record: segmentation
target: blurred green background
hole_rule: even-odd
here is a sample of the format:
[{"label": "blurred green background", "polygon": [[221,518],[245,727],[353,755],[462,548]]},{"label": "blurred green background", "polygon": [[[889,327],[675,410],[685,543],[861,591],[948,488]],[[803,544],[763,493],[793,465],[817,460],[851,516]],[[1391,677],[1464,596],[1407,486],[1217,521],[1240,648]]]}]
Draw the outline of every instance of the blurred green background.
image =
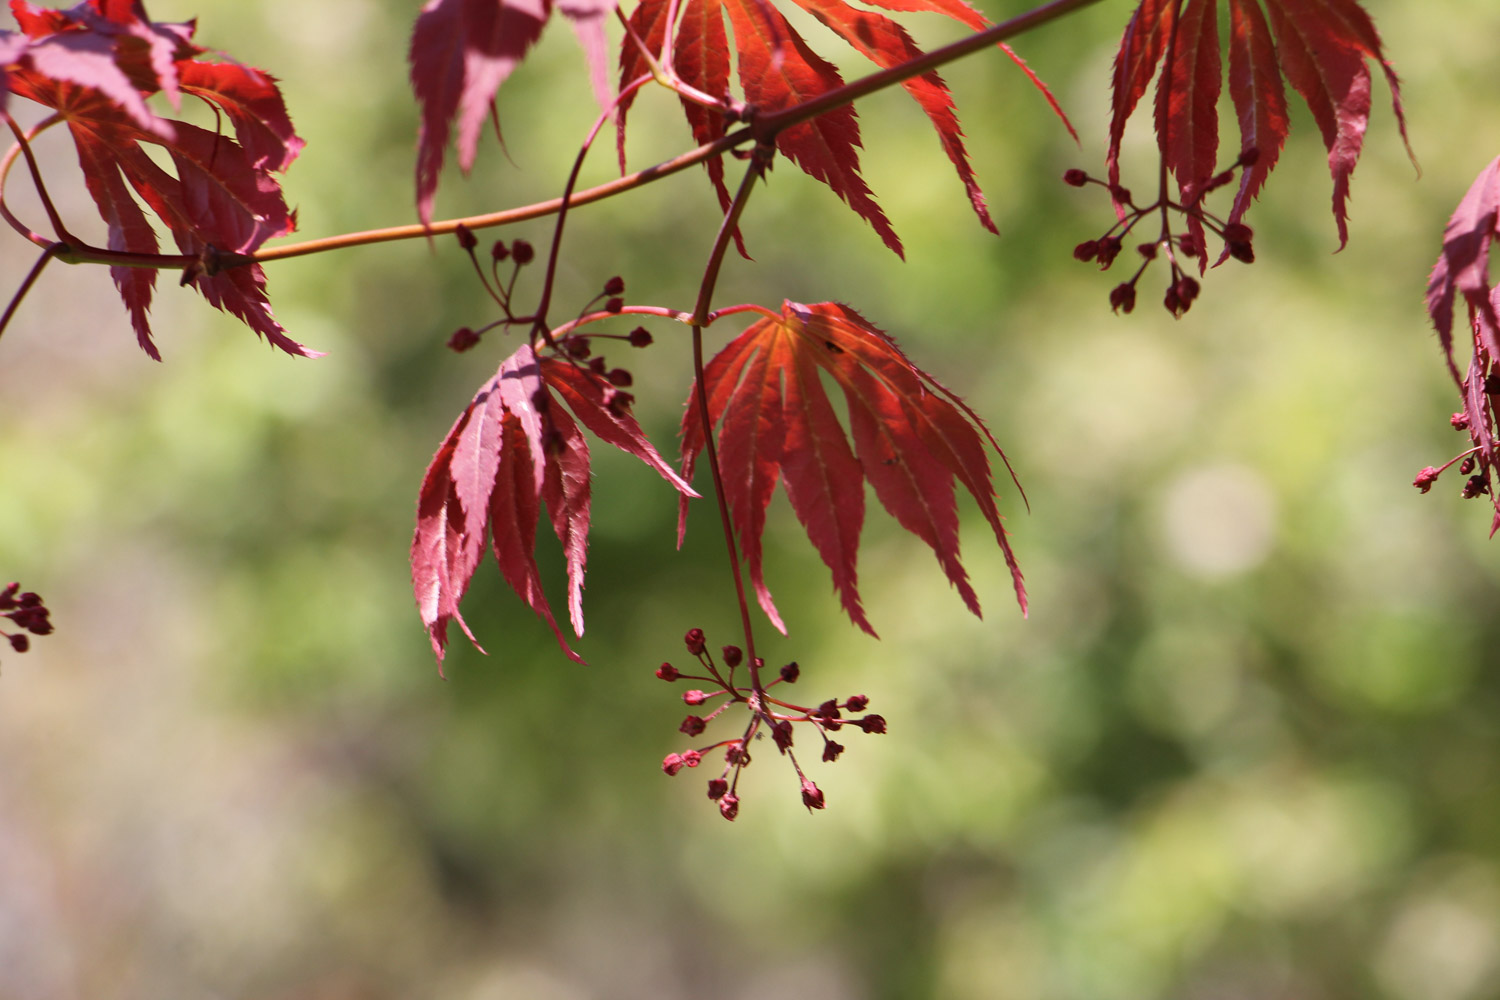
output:
[{"label": "blurred green background", "polygon": [[[641,464],[596,445],[595,521],[579,668],[486,565],[463,607],[490,657],[456,644],[441,683],[410,599],[406,555],[420,474],[455,414],[511,345],[495,340],[462,357],[441,348],[452,329],[490,319],[489,305],[451,242],[382,245],[270,266],[272,301],[291,335],[330,356],[291,360],[164,280],[154,317],[164,365],[139,353],[105,271],[51,268],[0,345],[0,574],[46,596],[58,633],[0,660],[0,998],[550,999],[641,998],[1477,998],[1500,994],[1500,560],[1484,503],[1459,500],[1456,475],[1422,497],[1410,478],[1461,446],[1446,417],[1457,406],[1420,301],[1447,214],[1500,144],[1499,10],[1468,0],[1368,0],[1403,81],[1421,179],[1405,159],[1382,84],[1353,192],[1350,248],[1337,256],[1324,153],[1299,103],[1290,147],[1252,221],[1259,261],[1219,269],[1181,322],[1159,309],[1161,270],[1148,274],[1135,316],[1110,315],[1107,276],[1069,257],[1113,218],[1103,196],[1060,183],[1064,168],[1101,169],[1112,49],[1131,5],[1107,2],[1018,41],[1085,137],[1080,152],[1004,58],[980,55],[947,70],[1002,238],[983,233],[920,111],[900,92],[865,100],[865,175],[909,248],[903,265],[832,195],[781,163],[744,225],[755,263],[730,258],[716,302],[848,301],[984,414],[1030,492],[1029,515],[1007,483],[1004,506],[1034,599],[1029,621],[1016,614],[1004,565],[968,503],[963,553],[989,617],[969,618],[924,547],[872,510],[860,569],[877,643],[850,627],[784,499],[772,506],[767,564],[791,637],[757,624],[769,661],[800,660],[804,698],[869,694],[890,735],[852,737],[836,765],[807,762],[830,807],[809,817],[790,767],[763,750],[732,826],[703,797],[703,772],[661,775],[684,708],[651,673],[693,625],[728,643],[738,623],[710,508],[699,504],[685,553],[674,555],[671,490]],[[285,182],[307,237],[410,221],[415,116],[402,61],[415,2],[153,0],[155,19],[200,18],[199,41],[277,73],[307,148]],[[699,170],[576,212],[566,240],[557,313],[569,314],[618,272],[635,302],[690,308],[717,215]],[[555,196],[595,108],[571,33],[554,23],[500,99],[509,159],[488,136],[473,178],[444,175],[440,215],[488,210]],[[681,329],[658,323],[655,347],[631,354],[641,418],[669,454],[690,368]],[[631,165],[646,166],[690,145],[674,99],[652,91],[632,112]],[[66,141],[41,142],[70,221],[91,215]],[[1148,120],[1128,133],[1126,182],[1144,190],[1156,165]],[[30,266],[26,244],[0,240],[9,290]],[[960,34],[940,18],[910,19],[927,45]],[[558,551],[550,536],[540,546],[555,605],[561,593]],[[607,145],[589,161],[585,184],[611,175]],[[504,231],[544,244],[550,222]],[[19,174],[12,201],[36,217]],[[997,20],[1026,5],[988,0]]]}]

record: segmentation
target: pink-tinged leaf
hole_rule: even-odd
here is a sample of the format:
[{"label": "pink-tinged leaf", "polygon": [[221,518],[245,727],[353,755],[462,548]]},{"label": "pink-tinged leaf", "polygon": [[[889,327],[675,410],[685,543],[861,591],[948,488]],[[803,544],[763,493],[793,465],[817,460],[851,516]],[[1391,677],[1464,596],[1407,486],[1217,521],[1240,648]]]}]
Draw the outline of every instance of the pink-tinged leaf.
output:
[{"label": "pink-tinged leaf", "polygon": [[1289,129],[1289,121],[1284,89],[1270,30],[1256,0],[1229,0],[1230,18],[1229,62],[1229,89],[1238,117],[1242,150],[1256,149],[1257,162],[1243,170],[1239,189],[1228,222],[1239,223],[1277,162]]},{"label": "pink-tinged leaf", "polygon": [[540,364],[546,382],[562,399],[585,426],[603,441],[636,457],[655,470],[686,498],[699,496],[683,478],[660,456],[628,409],[628,395],[621,393],[600,377],[567,361],[546,357]]},{"label": "pink-tinged leaf", "polygon": [[550,399],[543,385],[540,366],[530,344],[522,344],[513,355],[502,363],[492,383],[507,413],[515,418],[533,457],[533,496],[540,496],[544,483],[544,465],[547,433],[549,429]]},{"label": "pink-tinged leaf", "polygon": [[[967,606],[978,615],[979,602],[958,557],[958,523],[953,483],[956,476],[976,499],[1005,554],[1024,614],[1024,587],[994,502],[993,479],[983,444],[990,436],[965,404],[910,363],[890,339],[849,308],[831,303],[808,306],[787,302],[779,317],[760,319],[716,356],[704,370],[712,426],[716,428],[726,498],[764,610],[777,621],[757,571],[765,510],[779,475],[798,517],[829,569],[846,612],[857,625],[873,634],[857,593],[856,557],[863,518],[863,480],[869,480],[882,504],[903,526],[928,543]],[[695,397],[690,395],[683,423],[683,468],[688,475],[705,442]],[[854,447],[852,451],[820,382],[819,371],[827,372],[844,390]]]},{"label": "pink-tinged leaf", "polygon": [[143,95],[115,62],[113,41],[108,38],[76,31],[71,31],[37,41],[26,52],[26,61],[31,71],[49,80],[69,83],[96,92],[125,113],[137,126],[156,137],[170,141],[174,134],[172,124],[156,115],[146,104]]},{"label": "pink-tinged leaf", "polygon": [[617,6],[614,0],[558,0],[558,9],[568,21],[584,53],[595,95],[601,106],[607,109],[614,99],[609,86],[608,46],[604,26],[605,20],[613,14]]},{"label": "pink-tinged leaf", "polygon": [[[856,10],[839,0],[797,0],[798,5],[836,33],[864,56],[883,68],[895,66],[920,56],[922,52],[900,25],[880,15]],[[902,86],[921,107],[932,123],[969,196],[973,208],[982,224],[992,232],[998,232],[990,216],[963,143],[963,136],[950,93],[942,78],[935,71],[904,81]]]},{"label": "pink-tinged leaf", "polygon": [[506,413],[498,388],[492,378],[475,397],[468,407],[469,419],[457,439],[449,463],[449,469],[462,515],[465,558],[477,566],[487,539],[490,501],[499,467]]},{"label": "pink-tinged leaf", "polygon": [[554,531],[562,547],[567,566],[570,620],[575,634],[582,636],[584,629],[582,594],[586,564],[591,499],[590,454],[586,440],[570,416],[559,406],[549,410],[557,441],[547,462],[543,493]]},{"label": "pink-tinged leaf", "polygon": [[[1127,25],[1115,61],[1112,84],[1112,112],[1106,163],[1109,183],[1113,186],[1119,183],[1119,153],[1126,123],[1146,90],[1162,58],[1173,25],[1177,4],[1171,0],[1142,0]],[[1123,207],[1117,203],[1117,211],[1123,213]]]},{"label": "pink-tinged leaf", "polygon": [[540,509],[540,492],[536,488],[537,472],[544,470],[545,456],[530,449],[527,434],[516,417],[507,414],[499,467],[490,503],[493,551],[503,576],[512,588],[535,613],[546,621],[566,655],[575,662],[584,662],[570,646],[557,624],[547,600],[533,552]]},{"label": "pink-tinged leaf", "polygon": [[[816,55],[777,11],[760,0],[723,0],[735,33],[739,77],[748,103],[766,111],[779,111],[841,86],[844,82],[833,66]],[[778,133],[776,147],[808,174],[826,185],[872,226],[892,251],[905,258],[902,244],[860,174],[858,151],[861,147],[859,128],[853,109],[846,105]]]},{"label": "pink-tinged leaf", "polygon": [[[1217,170],[1218,134],[1218,100],[1222,84],[1217,25],[1216,0],[1189,0],[1178,21],[1169,56],[1158,82],[1155,116],[1159,144],[1168,169],[1176,176],[1184,205],[1197,200]],[[1206,246],[1204,229],[1200,216],[1189,212],[1186,217],[1189,232],[1198,247]],[[1207,253],[1197,254],[1200,274],[1206,269]]]},{"label": "pink-tinged leaf", "polygon": [[424,223],[432,219],[433,202],[455,117],[458,125],[457,145],[459,165],[466,174],[475,160],[479,136],[499,88],[540,35],[551,12],[551,0],[428,0],[415,23],[409,54],[412,88],[422,109],[417,166],[417,197],[419,216]]},{"label": "pink-tinged leaf", "polygon": [[[1452,360],[1455,293],[1461,293],[1468,305],[1494,329],[1498,325],[1490,294],[1489,273],[1490,248],[1500,228],[1500,158],[1496,158],[1479,173],[1452,215],[1445,230],[1442,251],[1430,275],[1426,296],[1427,309],[1456,381],[1461,381]],[[1500,345],[1486,344],[1493,356],[1500,359]]]},{"label": "pink-tinged leaf", "polygon": [[414,594],[421,619],[428,633],[441,673],[447,642],[447,624],[455,619],[474,645],[478,645],[459,611],[458,605],[472,577],[473,565],[466,565],[463,520],[454,483],[450,473],[450,463],[458,439],[471,413],[467,408],[452,427],[427,469],[419,496],[416,526],[410,556]]}]

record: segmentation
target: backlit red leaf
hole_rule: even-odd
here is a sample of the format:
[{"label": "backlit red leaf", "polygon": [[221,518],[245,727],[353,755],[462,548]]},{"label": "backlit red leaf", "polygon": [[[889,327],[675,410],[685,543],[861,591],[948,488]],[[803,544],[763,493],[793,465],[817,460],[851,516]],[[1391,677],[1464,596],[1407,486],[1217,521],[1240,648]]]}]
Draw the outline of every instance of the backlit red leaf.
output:
[{"label": "backlit red leaf", "polygon": [[[1238,223],[1276,164],[1289,127],[1282,77],[1303,97],[1323,137],[1333,181],[1333,210],[1341,247],[1347,242],[1347,204],[1350,177],[1360,154],[1371,106],[1370,62],[1379,63],[1390,86],[1398,126],[1404,141],[1406,132],[1398,79],[1384,55],[1376,29],[1358,0],[1229,0],[1229,86],[1240,128],[1242,152],[1256,151],[1255,161],[1245,169],[1229,221]],[[1116,60],[1107,166],[1111,185],[1119,182],[1119,151],[1126,122],[1160,66],[1156,107],[1157,142],[1166,168],[1177,180],[1182,201],[1189,204],[1223,165],[1218,163],[1217,107],[1221,76],[1218,34],[1218,0],[1141,0],[1124,33]],[[1196,211],[1187,213],[1190,234],[1201,237],[1203,223]],[[1116,208],[1124,219],[1125,208],[1117,199]]]},{"label": "backlit red leaf", "polygon": [[[798,517],[830,571],[846,612],[858,626],[874,635],[858,595],[856,559],[863,518],[863,481],[869,481],[882,505],[906,528],[928,544],[967,606],[977,615],[980,605],[959,559],[955,477],[971,492],[991,526],[1012,570],[1018,600],[1025,611],[1025,589],[994,501],[993,477],[984,445],[989,435],[973,414],[935,380],[912,365],[891,339],[850,308],[829,302],[810,306],[787,302],[780,315],[759,320],[705,366],[705,383],[727,500],[733,514],[737,537],[763,610],[779,628],[781,623],[762,576],[760,540],[767,506],[779,477]],[[690,395],[682,426],[684,475],[689,477],[705,441],[695,395]],[[823,388],[819,372],[826,373],[842,389],[849,416],[847,439]]]}]

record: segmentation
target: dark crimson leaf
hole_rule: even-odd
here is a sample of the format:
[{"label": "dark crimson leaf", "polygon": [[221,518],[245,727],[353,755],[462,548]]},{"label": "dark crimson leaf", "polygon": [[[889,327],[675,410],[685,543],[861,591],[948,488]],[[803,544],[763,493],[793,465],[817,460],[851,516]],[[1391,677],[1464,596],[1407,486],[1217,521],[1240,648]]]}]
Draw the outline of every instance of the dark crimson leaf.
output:
[{"label": "dark crimson leaf", "polygon": [[[913,366],[891,339],[851,309],[831,302],[809,306],[787,302],[780,313],[759,320],[726,347],[704,368],[711,425],[715,427],[726,496],[761,608],[779,629],[783,625],[763,579],[760,544],[766,508],[779,478],[813,545],[830,569],[843,606],[855,624],[874,635],[858,596],[856,562],[863,517],[863,483],[867,480],[886,509],[906,528],[932,547],[946,575],[976,616],[980,606],[958,557],[958,521],[953,488],[955,476],[977,501],[1007,560],[1022,611],[1027,607],[1024,586],[997,508],[985,442],[995,443],[975,414],[932,377]],[[688,479],[706,442],[695,395],[690,395],[682,424],[682,473]],[[824,390],[819,372],[827,373],[842,388],[849,415],[851,447]],[[679,519],[679,541],[685,528],[685,506]]]}]

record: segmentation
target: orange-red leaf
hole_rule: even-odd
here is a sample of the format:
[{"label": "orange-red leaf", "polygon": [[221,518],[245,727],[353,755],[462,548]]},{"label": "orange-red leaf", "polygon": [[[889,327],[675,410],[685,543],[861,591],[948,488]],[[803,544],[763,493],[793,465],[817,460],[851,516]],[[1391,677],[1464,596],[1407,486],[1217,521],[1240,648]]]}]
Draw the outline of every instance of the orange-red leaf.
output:
[{"label": "orange-red leaf", "polygon": [[[928,544],[966,604],[977,616],[980,605],[960,561],[954,483],[956,477],[975,499],[1004,551],[1023,613],[1026,607],[1024,586],[997,509],[990,465],[984,446],[988,433],[971,411],[930,376],[913,366],[891,339],[850,308],[833,303],[806,305],[786,302],[779,316],[762,318],[722,350],[704,369],[711,425],[715,427],[726,498],[760,604],[778,628],[782,625],[762,576],[760,541],[766,509],[779,477],[797,515],[830,571],[845,611],[858,626],[874,635],[858,596],[856,560],[864,513],[863,482],[868,480],[882,504],[906,528]],[[682,426],[684,478],[690,476],[705,440],[695,395],[690,395]],[[847,439],[822,386],[820,371],[841,387],[850,416]]]}]

